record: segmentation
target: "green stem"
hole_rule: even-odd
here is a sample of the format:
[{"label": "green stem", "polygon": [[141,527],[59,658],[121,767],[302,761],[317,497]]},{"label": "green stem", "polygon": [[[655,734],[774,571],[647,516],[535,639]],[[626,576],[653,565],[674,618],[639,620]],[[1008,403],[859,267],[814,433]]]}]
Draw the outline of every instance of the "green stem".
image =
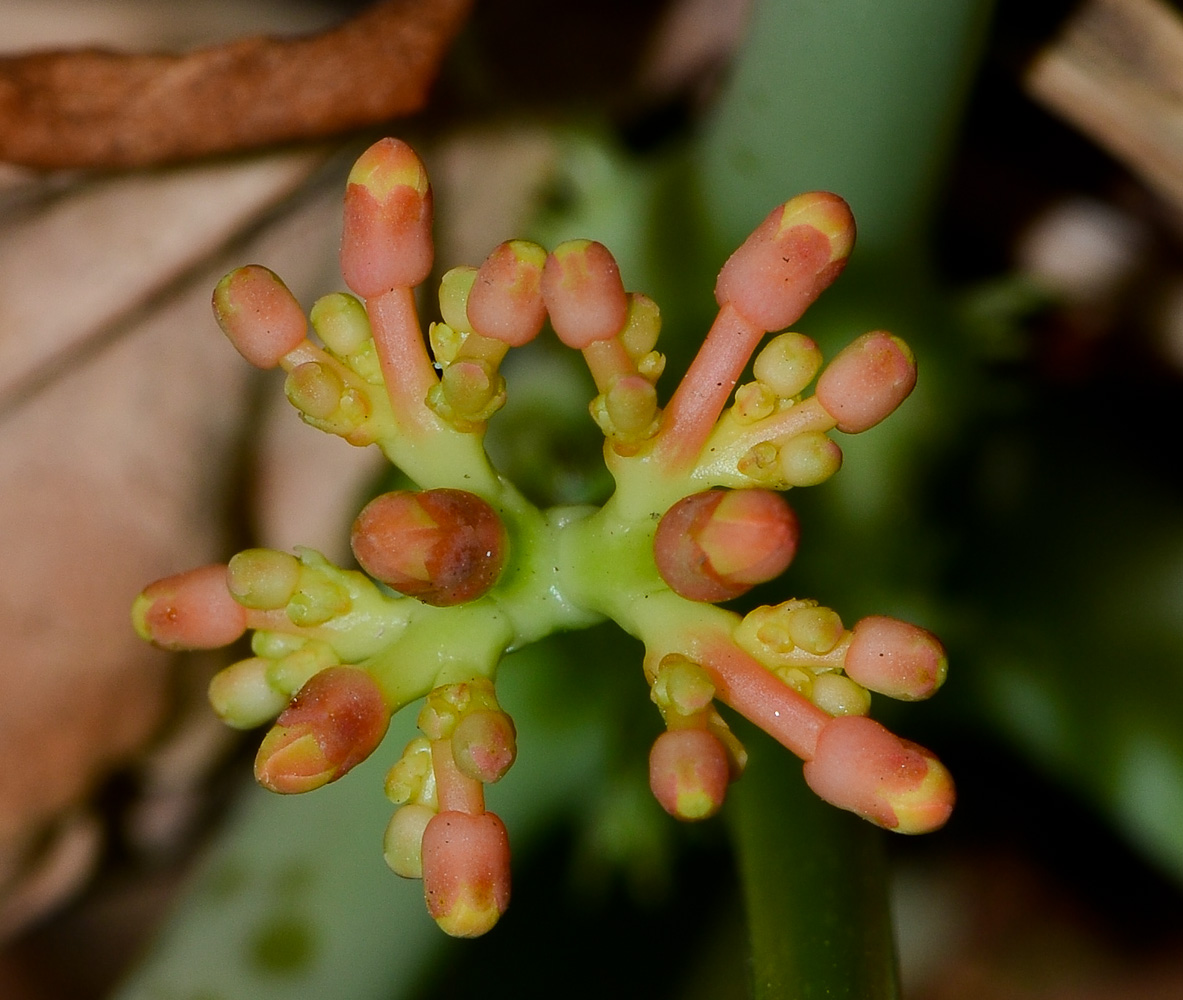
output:
[{"label": "green stem", "polygon": [[824,997],[830,1000],[894,1000],[899,994],[887,891],[882,833],[857,818],[822,802],[808,790],[798,768],[789,766],[782,748],[745,723],[739,733],[749,751],[749,763],[742,779],[731,787],[727,809],[749,921],[754,1000],[806,1000]]}]

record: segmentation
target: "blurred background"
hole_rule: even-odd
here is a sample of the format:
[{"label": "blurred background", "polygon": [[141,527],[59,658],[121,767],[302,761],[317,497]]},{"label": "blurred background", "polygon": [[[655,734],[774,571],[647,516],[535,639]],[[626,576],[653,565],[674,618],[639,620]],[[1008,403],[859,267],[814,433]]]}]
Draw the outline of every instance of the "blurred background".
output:
[{"label": "blurred background", "polygon": [[[133,166],[116,156],[81,163],[46,125],[94,116],[106,77],[37,75],[18,54],[93,46],[127,53],[213,51],[245,36],[317,34],[359,15],[361,2],[7,0],[0,8],[0,164],[0,568],[0,995],[8,1000],[320,997],[587,996],[903,996],[912,1000],[1163,1000],[1183,995],[1183,491],[1179,442],[1183,377],[1183,12],[1165,0],[906,0],[676,0],[553,5],[535,0],[459,3],[428,93],[409,111],[295,133],[257,148],[179,149]],[[950,681],[930,705],[875,706],[876,717],[938,752],[959,781],[959,806],[945,831],[909,841],[815,815],[791,758],[753,737],[753,767],[720,820],[681,828],[649,799],[644,760],[658,726],[631,642],[607,628],[548,642],[506,661],[503,702],[520,724],[521,757],[493,802],[515,842],[515,903],[500,926],[479,942],[445,941],[423,912],[420,891],[383,868],[381,772],[414,726],[403,718],[377,757],[340,785],[294,801],[267,796],[249,781],[255,739],[224,729],[204,701],[221,654],[170,655],[143,646],[128,625],[129,603],[146,582],[252,545],[309,545],[345,561],[351,517],[385,472],[380,461],[301,425],[272,374],[251,371],[226,344],[208,312],[211,287],[228,268],[258,260],[282,275],[304,304],[335,288],[341,190],[352,158],[382,133],[407,138],[425,159],[436,190],[439,269],[479,261],[503,238],[597,238],[616,252],[626,282],[662,305],[668,393],[713,316],[712,280],[723,260],[774,204],[810,187],[834,190],[851,202],[861,231],[851,267],[799,325],[829,353],[871,327],[900,332],[919,356],[920,387],[892,421],[844,444],[847,465],[831,483],[790,497],[804,525],[799,561],[753,600],[813,595],[845,617],[891,613],[936,630],[950,649]],[[599,501],[609,489],[577,359],[541,342],[506,367],[510,400],[489,431],[493,457],[539,503]],[[814,939],[848,937],[857,974],[801,965],[796,987],[761,985],[772,939],[830,956]],[[285,115],[284,90],[255,100],[250,78],[235,85],[242,105]],[[430,35],[429,3],[397,11]],[[361,76],[408,72],[400,51]],[[129,71],[126,105],[151,92]],[[30,148],[59,150],[61,162],[31,161]]]}]

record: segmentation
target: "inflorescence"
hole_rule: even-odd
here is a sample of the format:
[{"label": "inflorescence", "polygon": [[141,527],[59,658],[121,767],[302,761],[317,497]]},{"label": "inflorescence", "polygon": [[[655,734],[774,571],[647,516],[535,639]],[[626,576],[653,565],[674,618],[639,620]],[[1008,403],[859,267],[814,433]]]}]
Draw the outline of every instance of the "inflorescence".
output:
[{"label": "inflorescence", "polygon": [[[235,347],[256,367],[285,369],[287,396],[306,422],[359,446],[374,444],[418,487],[385,493],[364,506],[352,527],[352,549],[363,572],[337,567],[316,552],[257,549],[153,583],[137,598],[132,615],[139,634],[163,648],[215,649],[252,630],[251,656],[222,670],[209,685],[213,708],[229,725],[246,729],[274,720],[259,749],[254,771],[261,784],[279,793],[305,792],[337,779],[376,750],[394,712],[421,698],[420,731],[388,773],[385,792],[397,807],[385,835],[385,859],[398,875],[423,879],[427,910],[449,935],[476,936],[492,928],[509,901],[507,829],[485,806],[484,785],[500,779],[516,759],[515,728],[495,696],[494,677],[504,654],[554,633],[612,619],[644,644],[644,672],[666,726],[649,756],[651,790],[667,812],[686,821],[713,816],[745,764],[745,752],[714,705],[717,700],[745,716],[803,759],[806,783],[823,799],[891,830],[917,834],[943,825],[954,803],[950,775],[932,754],[867,718],[871,691],[907,701],[930,697],[945,679],[945,651],[928,631],[888,617],[868,617],[847,628],[833,610],[799,598],[740,614],[715,606],[781,574],[796,553],[799,525],[781,491],[823,482],[839,469],[842,451],[827,432],[859,433],[884,419],[911,392],[917,370],[907,345],[884,331],[859,336],[824,367],[816,344],[796,332],[779,333],[755,356],[752,381],[736,386],[764,334],[789,327],[840,273],[854,242],[854,223],[846,203],[831,193],[805,193],[776,208],[723,266],[715,288],[720,311],[691,367],[664,407],[659,406],[659,309],[649,297],[625,291],[615,260],[601,243],[574,239],[551,250],[521,239],[499,245],[479,267],[457,267],[444,274],[439,293],[442,319],[423,337],[413,293],[433,269],[432,194],[422,162],[404,142],[385,138],[361,155],[347,181],[341,267],[349,293],[327,294],[311,309],[312,342],[303,310],[277,276],[260,265],[239,268],[221,280],[212,299],[217,320]],[[487,422],[505,401],[502,358],[540,333],[547,319],[562,343],[583,353],[598,392],[590,407],[617,488],[604,505],[538,509],[493,467],[483,445]]]}]

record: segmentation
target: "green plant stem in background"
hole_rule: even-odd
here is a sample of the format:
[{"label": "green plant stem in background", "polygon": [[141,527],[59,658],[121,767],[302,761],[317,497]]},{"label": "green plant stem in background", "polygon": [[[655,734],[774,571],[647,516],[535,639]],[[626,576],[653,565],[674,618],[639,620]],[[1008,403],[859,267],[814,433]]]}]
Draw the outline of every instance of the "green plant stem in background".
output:
[{"label": "green plant stem in background", "polygon": [[784,767],[783,753],[760,733],[743,732],[751,756],[743,780],[733,787],[727,813],[733,830],[750,930],[752,986],[754,1000],[829,998],[833,1000],[890,1000],[899,994],[881,835],[852,817],[823,807],[810,792],[796,769]]}]

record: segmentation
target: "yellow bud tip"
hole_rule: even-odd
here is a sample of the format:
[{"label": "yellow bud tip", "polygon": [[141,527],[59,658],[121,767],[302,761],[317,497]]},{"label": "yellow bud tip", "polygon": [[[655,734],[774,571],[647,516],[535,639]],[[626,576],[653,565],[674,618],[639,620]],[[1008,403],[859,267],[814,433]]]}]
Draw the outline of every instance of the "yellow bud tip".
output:
[{"label": "yellow bud tip", "polygon": [[354,164],[348,176],[347,184],[363,186],[378,202],[385,202],[397,188],[408,188],[420,197],[426,195],[429,185],[428,175],[421,160],[409,145],[398,139],[389,137],[378,141],[366,150]]}]

